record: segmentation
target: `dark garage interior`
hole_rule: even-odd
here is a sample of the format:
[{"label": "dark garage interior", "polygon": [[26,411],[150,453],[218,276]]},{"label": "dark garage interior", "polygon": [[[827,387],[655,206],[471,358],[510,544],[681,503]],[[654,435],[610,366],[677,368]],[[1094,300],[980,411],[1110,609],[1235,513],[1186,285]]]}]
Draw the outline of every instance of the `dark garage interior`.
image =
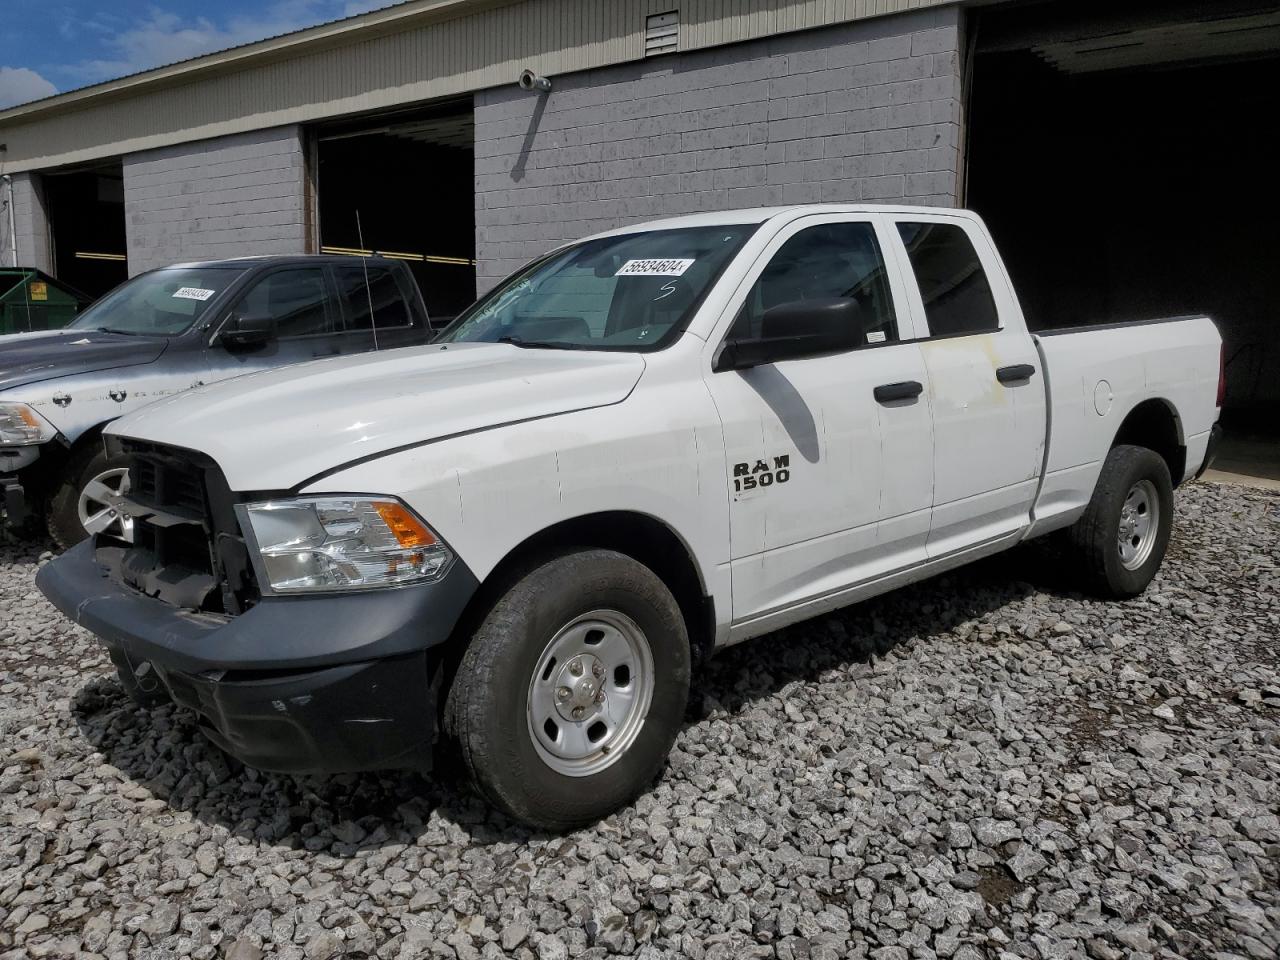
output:
[{"label": "dark garage interior", "polygon": [[377,119],[316,131],[316,186],[321,251],[353,254],[366,250],[408,261],[421,288],[433,325],[440,326],[475,299],[475,234],[473,158],[474,122],[469,102],[464,110],[453,108],[423,114]]},{"label": "dark garage interior", "polygon": [[1179,23],[1176,3],[1126,5],[1122,16],[1113,5],[1047,3],[1008,10],[984,9],[971,21],[972,63],[966,202],[984,216],[1004,254],[1032,328],[1200,313],[1214,317],[1224,337],[1228,384],[1223,423],[1237,438],[1280,439],[1280,327],[1275,306],[1280,300],[1280,232],[1276,228],[1280,197],[1275,188],[1274,118],[1280,115],[1280,11],[1255,4],[1190,5]]},{"label": "dark garage interior", "polygon": [[60,281],[95,299],[127,279],[126,232],[122,168],[120,160],[42,176],[42,186],[49,222],[54,274]]}]

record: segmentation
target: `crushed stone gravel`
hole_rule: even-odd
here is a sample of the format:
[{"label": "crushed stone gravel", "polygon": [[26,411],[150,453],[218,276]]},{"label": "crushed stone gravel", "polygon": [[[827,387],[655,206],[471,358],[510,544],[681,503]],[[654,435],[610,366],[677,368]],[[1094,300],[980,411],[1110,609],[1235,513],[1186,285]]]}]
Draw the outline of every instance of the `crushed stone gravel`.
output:
[{"label": "crushed stone gravel", "polygon": [[204,741],[191,714],[172,706],[144,712],[125,698],[100,647],[46,604],[32,584],[43,546],[0,545],[0,957],[264,958],[599,958],[614,954],[706,960],[874,958],[878,960],[1171,957],[1276,958],[1280,944],[1280,495],[1199,483],[1179,491],[1175,538],[1163,570],[1146,595],[1125,603],[1101,603],[1072,592],[1055,546],[1039,544],[727,651],[696,674],[688,720],[665,773],[632,807],[567,837],[533,835],[488,811],[449,769],[430,781],[408,774],[289,778],[241,768]]}]

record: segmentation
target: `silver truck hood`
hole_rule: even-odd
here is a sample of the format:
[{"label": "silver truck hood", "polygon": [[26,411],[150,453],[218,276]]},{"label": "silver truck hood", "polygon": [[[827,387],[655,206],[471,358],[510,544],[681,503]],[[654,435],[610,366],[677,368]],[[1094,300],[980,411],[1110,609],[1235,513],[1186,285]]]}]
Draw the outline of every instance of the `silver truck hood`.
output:
[{"label": "silver truck hood", "polygon": [[215,458],[233,490],[283,490],[352,461],[467,432],[620,402],[632,391],[646,365],[640,354],[518,348],[507,344],[458,343],[327,359],[241,377],[202,387],[151,405],[110,425],[109,433],[197,450]]}]

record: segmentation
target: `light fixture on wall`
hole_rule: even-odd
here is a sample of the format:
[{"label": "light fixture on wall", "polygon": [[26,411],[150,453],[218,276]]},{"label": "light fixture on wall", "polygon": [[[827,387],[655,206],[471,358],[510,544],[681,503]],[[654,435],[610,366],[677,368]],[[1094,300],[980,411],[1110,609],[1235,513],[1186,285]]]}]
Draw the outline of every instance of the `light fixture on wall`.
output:
[{"label": "light fixture on wall", "polygon": [[520,74],[517,82],[520,90],[542,93],[550,92],[552,86],[550,78],[540,76],[530,69],[526,68]]}]

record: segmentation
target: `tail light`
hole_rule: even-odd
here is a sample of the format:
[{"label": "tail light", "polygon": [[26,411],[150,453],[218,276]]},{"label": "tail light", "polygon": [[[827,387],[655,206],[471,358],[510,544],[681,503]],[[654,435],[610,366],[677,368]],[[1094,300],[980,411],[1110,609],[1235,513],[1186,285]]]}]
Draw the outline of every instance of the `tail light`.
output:
[{"label": "tail light", "polygon": [[1220,355],[1219,376],[1216,399],[1216,406],[1220,409],[1223,405],[1226,393],[1225,362],[1225,344],[1220,347]]}]

